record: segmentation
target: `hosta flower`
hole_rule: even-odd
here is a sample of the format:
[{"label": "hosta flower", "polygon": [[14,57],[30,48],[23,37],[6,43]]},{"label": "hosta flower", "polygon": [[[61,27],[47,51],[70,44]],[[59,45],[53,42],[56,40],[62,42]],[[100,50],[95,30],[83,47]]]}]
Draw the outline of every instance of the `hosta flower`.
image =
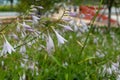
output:
[{"label": "hosta flower", "polygon": [[109,66],[106,70],[108,74],[112,74],[112,70]]},{"label": "hosta flower", "polygon": [[20,76],[19,80],[26,80],[26,74],[24,72],[22,76]]},{"label": "hosta flower", "polygon": [[72,20],[68,23],[73,26],[73,29],[75,32],[79,30],[79,29],[75,20]]},{"label": "hosta flower", "polygon": [[33,23],[37,24],[39,19],[40,19],[40,18],[36,16],[32,16],[33,22]]},{"label": "hosta flower", "polygon": [[40,9],[45,9],[41,6],[35,6]]},{"label": "hosta flower", "polygon": [[21,45],[20,52],[21,54],[22,52],[22,54],[26,52],[26,48],[24,44],[22,47]]},{"label": "hosta flower", "polygon": [[3,49],[1,53],[1,55],[4,55],[8,53],[10,54],[16,50],[12,47],[12,46],[7,40],[5,37],[5,43],[4,41]]},{"label": "hosta flower", "polygon": [[25,29],[26,30],[31,31],[29,32],[33,32],[35,30],[31,28],[32,27],[28,25],[24,22],[22,25]]},{"label": "hosta flower", "polygon": [[69,18],[63,18],[61,19],[68,22],[72,20]]},{"label": "hosta flower", "polygon": [[61,36],[58,32],[53,29],[57,37],[58,41],[58,45],[63,44],[66,42],[67,42],[67,40]]},{"label": "hosta flower", "polygon": [[120,75],[118,74],[116,78],[116,80],[120,80]]},{"label": "hosta flower", "polygon": [[87,24],[80,20],[80,24],[82,25],[82,30],[81,28],[82,32],[88,31],[88,27]]},{"label": "hosta flower", "polygon": [[25,38],[26,34],[27,36],[26,32],[21,32],[21,37],[24,38]]},{"label": "hosta flower", "polygon": [[66,30],[74,31],[73,30],[70,26],[67,25],[57,24],[61,26]]},{"label": "hosta flower", "polygon": [[49,34],[46,41],[47,51],[49,54],[53,51],[54,51],[54,43],[50,35]]},{"label": "hosta flower", "polygon": [[69,16],[73,17],[77,17],[79,15],[75,12],[71,12],[70,11]]},{"label": "hosta flower", "polygon": [[38,10],[35,8],[30,9],[31,11],[36,12]]},{"label": "hosta flower", "polygon": [[16,40],[18,40],[19,39],[17,35],[14,33],[12,33],[11,36]]},{"label": "hosta flower", "polygon": [[112,63],[111,68],[114,72],[117,72],[119,69],[119,62],[115,63]]},{"label": "hosta flower", "polygon": [[74,24],[73,28],[74,26],[74,30],[75,32],[79,30],[78,26],[75,24]]}]

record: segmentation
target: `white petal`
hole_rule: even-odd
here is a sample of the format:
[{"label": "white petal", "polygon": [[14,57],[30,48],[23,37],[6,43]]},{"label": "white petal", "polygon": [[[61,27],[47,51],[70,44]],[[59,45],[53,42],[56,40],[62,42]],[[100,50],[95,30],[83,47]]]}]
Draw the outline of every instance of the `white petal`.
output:
[{"label": "white petal", "polygon": [[47,43],[47,52],[50,53],[54,50],[54,43],[50,35],[48,35],[48,37],[46,41]]},{"label": "white petal", "polygon": [[69,26],[67,25],[57,24],[63,27],[67,30],[73,31],[73,29]]},{"label": "white petal", "polygon": [[6,39],[5,37],[5,42],[4,43],[2,53],[1,51],[1,56],[7,53],[8,52],[10,54],[15,51],[15,50]]},{"label": "white petal", "polygon": [[83,31],[88,31],[88,27],[87,24],[80,20],[80,22],[83,28]]},{"label": "white petal", "polygon": [[74,30],[75,32],[78,31],[78,26],[76,25],[74,25]]},{"label": "white petal", "polygon": [[59,34],[58,33],[58,32],[53,29],[56,35],[58,40],[58,44],[61,45],[59,44],[63,44],[68,41]]},{"label": "white petal", "polygon": [[22,47],[21,45],[20,52],[21,53],[25,53],[26,52],[26,48],[24,44]]},{"label": "white petal", "polygon": [[32,16],[33,19],[37,20],[41,19],[40,18],[36,16]]},{"label": "white petal", "polygon": [[36,16],[32,16],[33,22],[33,23],[37,24],[39,19],[40,19],[40,18]]}]

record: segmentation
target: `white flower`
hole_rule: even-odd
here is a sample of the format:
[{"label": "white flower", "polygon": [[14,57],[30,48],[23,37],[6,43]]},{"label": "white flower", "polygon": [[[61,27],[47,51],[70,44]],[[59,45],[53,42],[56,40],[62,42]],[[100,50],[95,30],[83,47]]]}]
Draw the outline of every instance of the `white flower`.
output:
[{"label": "white flower", "polygon": [[117,75],[116,80],[120,80],[120,75]]},{"label": "white flower", "polygon": [[66,30],[74,31],[73,30],[70,26],[67,25],[57,24],[61,26]]},{"label": "white flower", "polygon": [[67,40],[61,36],[58,32],[53,29],[57,37],[58,41],[58,45],[63,44],[66,42],[67,42]]},{"label": "white flower", "polygon": [[40,18],[36,16],[32,16],[33,22],[33,23],[37,24],[39,19],[40,19]]},{"label": "white flower", "polygon": [[38,10],[35,8],[30,9],[31,11],[36,12]]},{"label": "white flower", "polygon": [[41,6],[35,6],[40,9],[45,9]]},{"label": "white flower", "polygon": [[72,20],[69,18],[63,18],[61,19],[68,22]]},{"label": "white flower", "polygon": [[111,68],[113,71],[118,71],[119,69],[119,62],[115,63],[112,63]]},{"label": "white flower", "polygon": [[54,43],[50,35],[49,36],[49,33],[46,41],[47,51],[49,54],[53,51],[55,50],[54,47]]},{"label": "white flower", "polygon": [[68,23],[71,25],[75,25],[76,24],[75,20],[72,20]]},{"label": "white flower", "polygon": [[26,52],[26,48],[24,44],[22,47],[21,45],[20,52],[21,54],[22,52],[22,54]]},{"label": "white flower", "polygon": [[112,70],[109,66],[107,69],[107,72],[108,74],[112,74]]},{"label": "white flower", "polygon": [[19,39],[17,35],[14,33],[12,33],[11,36],[16,40],[18,40]]},{"label": "white flower", "polygon": [[75,32],[79,30],[78,26],[75,24],[74,25],[74,30]]},{"label": "white flower", "polygon": [[25,23],[24,21],[22,25],[24,29],[29,31],[32,32],[35,30],[33,29],[28,25],[26,24]]},{"label": "white flower", "polygon": [[79,15],[75,12],[71,12],[70,11],[69,16],[73,17],[77,17]]},{"label": "white flower", "polygon": [[11,53],[15,51],[15,50],[7,40],[5,37],[5,43],[4,41],[3,49],[1,53],[1,55],[5,55],[7,53],[11,54]]},{"label": "white flower", "polygon": [[84,23],[81,19],[80,22],[82,26],[82,30],[83,32],[88,31],[88,27],[86,23]]},{"label": "white flower", "polygon": [[24,32],[21,32],[21,37],[24,38],[26,37],[24,36],[28,35]]},{"label": "white flower", "polygon": [[26,80],[26,74],[24,72],[22,76],[20,76],[19,80]]}]

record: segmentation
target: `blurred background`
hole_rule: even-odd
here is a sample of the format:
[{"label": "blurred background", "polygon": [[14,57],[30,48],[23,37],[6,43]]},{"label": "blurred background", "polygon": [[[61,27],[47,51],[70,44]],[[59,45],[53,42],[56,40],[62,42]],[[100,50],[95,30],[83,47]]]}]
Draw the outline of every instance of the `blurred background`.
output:
[{"label": "blurred background", "polygon": [[[72,11],[76,12],[76,9],[79,14],[80,12],[79,8],[81,5],[88,6],[98,6],[98,5],[100,2],[100,0],[0,0],[0,18],[4,18],[8,17],[6,18],[13,16],[17,16],[21,14],[21,13],[25,13],[30,7],[32,5],[36,5],[45,7],[44,8],[41,12],[41,14],[49,13],[47,14],[51,13],[49,12],[53,13],[58,10],[59,10],[59,6],[58,5],[62,4],[64,7],[65,5],[65,7],[70,9],[70,7]],[[102,7],[103,9],[105,5],[107,9],[103,10],[101,10],[101,14],[103,14],[118,21],[119,24],[120,22],[120,0],[103,0],[103,7]],[[62,13],[57,13],[60,14]]]}]

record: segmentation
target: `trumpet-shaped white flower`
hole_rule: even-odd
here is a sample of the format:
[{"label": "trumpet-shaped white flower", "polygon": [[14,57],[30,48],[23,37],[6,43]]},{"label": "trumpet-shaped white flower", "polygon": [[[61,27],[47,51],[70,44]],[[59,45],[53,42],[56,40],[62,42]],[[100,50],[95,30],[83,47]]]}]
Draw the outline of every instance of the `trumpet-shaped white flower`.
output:
[{"label": "trumpet-shaped white flower", "polygon": [[7,53],[11,54],[11,53],[15,51],[15,50],[12,46],[7,40],[5,37],[5,43],[4,41],[3,49],[1,53],[1,56],[6,54]]},{"label": "trumpet-shaped white flower", "polygon": [[59,24],[57,24],[61,26],[66,30],[68,30],[73,31],[73,30],[70,26]]},{"label": "trumpet-shaped white flower", "polygon": [[86,23],[84,23],[81,19],[80,22],[82,26],[82,30],[83,32],[88,31],[88,27]]},{"label": "trumpet-shaped white flower", "polygon": [[25,28],[24,29],[29,31],[32,32],[35,30],[33,29],[29,26],[30,25],[25,24],[25,22],[21,25]]},{"label": "trumpet-shaped white flower", "polygon": [[22,47],[21,45],[20,52],[21,54],[22,52],[22,54],[26,52],[26,48],[24,44]]},{"label": "trumpet-shaped white flower", "polygon": [[75,12],[71,12],[70,11],[69,16],[73,17],[77,17],[79,15]]},{"label": "trumpet-shaped white flower", "polygon": [[61,19],[68,22],[72,20],[69,18],[63,18]]},{"label": "trumpet-shaped white flower", "polygon": [[45,9],[41,6],[35,6],[40,9]]},{"label": "trumpet-shaped white flower", "polygon": [[48,37],[46,41],[47,45],[46,43],[47,49],[47,51],[50,55],[51,52],[55,50],[54,45],[54,43],[50,35],[48,33]]},{"label": "trumpet-shaped white flower", "polygon": [[116,80],[120,80],[120,75],[118,74],[116,78]]},{"label": "trumpet-shaped white flower", "polygon": [[24,72],[22,76],[20,76],[19,80],[26,80],[26,74]]},{"label": "trumpet-shaped white flower", "polygon": [[63,44],[66,42],[68,41],[60,35],[57,31],[54,30],[56,29],[53,29],[57,37],[58,41],[58,45]]},{"label": "trumpet-shaped white flower", "polygon": [[74,30],[75,32],[79,30],[78,26],[75,24],[74,25]]},{"label": "trumpet-shaped white flower", "polygon": [[36,12],[38,10],[35,8],[30,9],[31,11]]},{"label": "trumpet-shaped white flower", "polygon": [[19,39],[17,35],[14,33],[12,33],[11,36],[16,40],[18,40]]},{"label": "trumpet-shaped white flower", "polygon": [[39,19],[41,18],[38,17],[33,15],[32,17],[34,25],[35,24],[37,24]]}]

